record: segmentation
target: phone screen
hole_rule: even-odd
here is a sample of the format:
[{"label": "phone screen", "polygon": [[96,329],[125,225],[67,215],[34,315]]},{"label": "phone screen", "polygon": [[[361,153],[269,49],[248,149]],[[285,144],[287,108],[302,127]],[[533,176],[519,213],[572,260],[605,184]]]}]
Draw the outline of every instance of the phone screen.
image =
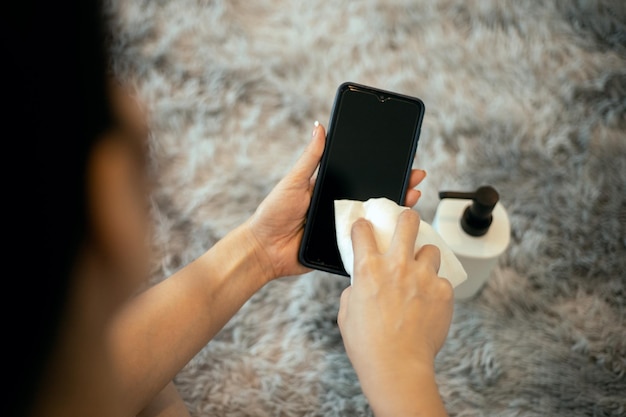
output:
[{"label": "phone screen", "polygon": [[307,218],[304,236],[300,251],[300,261],[308,267],[347,276],[341,260],[336,241],[334,211],[334,200],[347,199],[365,201],[370,198],[385,197],[403,205],[424,112],[424,105],[419,99],[352,83],[344,83],[338,88],[328,129],[326,145]]}]

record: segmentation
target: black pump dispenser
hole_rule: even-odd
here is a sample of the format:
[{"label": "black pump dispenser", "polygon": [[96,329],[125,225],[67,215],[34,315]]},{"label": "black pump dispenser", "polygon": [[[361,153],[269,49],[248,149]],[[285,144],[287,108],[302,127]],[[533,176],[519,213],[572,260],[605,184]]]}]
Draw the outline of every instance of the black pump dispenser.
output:
[{"label": "black pump dispenser", "polygon": [[474,192],[457,192],[445,191],[439,192],[439,199],[449,198],[458,199],[471,199],[472,203],[465,209],[461,219],[461,226],[464,231],[470,235],[477,237],[485,235],[489,229],[493,219],[492,212],[499,200],[499,194],[492,186],[481,186]]}]

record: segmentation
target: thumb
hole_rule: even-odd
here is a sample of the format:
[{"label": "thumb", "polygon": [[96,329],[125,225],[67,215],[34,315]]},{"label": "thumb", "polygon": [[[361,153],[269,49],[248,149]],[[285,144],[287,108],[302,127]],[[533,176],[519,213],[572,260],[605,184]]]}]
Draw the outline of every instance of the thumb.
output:
[{"label": "thumb", "polygon": [[316,121],[312,134],[312,138],[302,154],[293,167],[291,175],[296,176],[298,180],[310,180],[318,166],[324,150],[326,133],[323,125]]}]

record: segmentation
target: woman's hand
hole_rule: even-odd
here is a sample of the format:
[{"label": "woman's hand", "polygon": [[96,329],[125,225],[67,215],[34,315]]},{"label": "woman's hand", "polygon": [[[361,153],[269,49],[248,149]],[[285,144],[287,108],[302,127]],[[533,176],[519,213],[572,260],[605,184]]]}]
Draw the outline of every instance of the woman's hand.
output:
[{"label": "woman's hand", "polygon": [[357,373],[364,392],[377,416],[390,415],[423,415],[415,412],[426,411],[424,415],[446,415],[436,386],[434,375],[434,359],[446,339],[453,313],[453,289],[448,280],[437,276],[440,260],[439,250],[435,246],[425,245],[414,255],[414,246],[419,226],[419,215],[414,210],[407,210],[401,213],[390,248],[387,253],[379,253],[372,228],[368,221],[361,219],[353,224],[352,235],[355,258],[353,284],[342,293],[338,320],[347,353]]},{"label": "woman's hand", "polygon": [[[271,269],[271,279],[283,276],[302,274],[311,271],[298,262],[298,252],[300,243],[302,239],[306,214],[309,207],[315,181],[315,174],[324,150],[326,133],[324,127],[316,122],[312,135],[312,139],[302,155],[291,170],[278,184],[260,205],[254,214],[247,222],[247,226],[258,243],[259,249],[259,259],[269,265]],[[419,191],[414,189],[426,176],[425,170],[413,170],[411,174],[409,188],[406,199],[406,205],[410,207],[416,204],[421,195]]]},{"label": "woman's hand", "polygon": [[292,169],[275,187],[259,206],[253,216],[248,220],[247,225],[258,243],[259,259],[269,265],[271,271],[269,279],[290,275],[302,274],[309,271],[298,262],[298,252],[303,233],[303,229],[314,186],[316,171],[323,153],[326,135],[324,127],[316,122],[311,141]]}]

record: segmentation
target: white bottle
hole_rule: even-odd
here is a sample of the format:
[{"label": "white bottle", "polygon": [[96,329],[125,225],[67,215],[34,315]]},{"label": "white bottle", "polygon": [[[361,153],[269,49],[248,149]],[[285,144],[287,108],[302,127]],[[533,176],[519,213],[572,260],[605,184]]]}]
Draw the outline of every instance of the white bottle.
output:
[{"label": "white bottle", "polygon": [[498,202],[499,196],[496,190],[490,186],[484,186],[471,193],[457,192],[439,192],[440,201],[432,225],[455,254],[468,274],[467,280],[455,288],[455,299],[463,299],[474,296],[482,287],[490,275],[500,256],[508,247],[510,240],[510,222],[505,208]]}]

